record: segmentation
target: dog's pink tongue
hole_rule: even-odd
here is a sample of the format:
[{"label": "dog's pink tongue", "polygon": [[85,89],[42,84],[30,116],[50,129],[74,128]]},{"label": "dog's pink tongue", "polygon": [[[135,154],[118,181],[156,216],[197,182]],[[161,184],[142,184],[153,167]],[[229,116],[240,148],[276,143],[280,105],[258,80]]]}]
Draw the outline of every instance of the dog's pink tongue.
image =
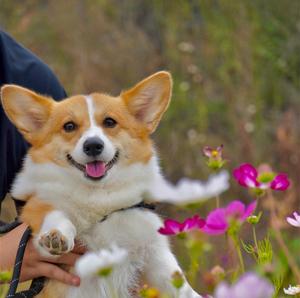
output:
[{"label": "dog's pink tongue", "polygon": [[102,177],[105,173],[105,163],[100,161],[95,161],[86,164],[86,171],[87,175],[91,177],[96,178]]}]

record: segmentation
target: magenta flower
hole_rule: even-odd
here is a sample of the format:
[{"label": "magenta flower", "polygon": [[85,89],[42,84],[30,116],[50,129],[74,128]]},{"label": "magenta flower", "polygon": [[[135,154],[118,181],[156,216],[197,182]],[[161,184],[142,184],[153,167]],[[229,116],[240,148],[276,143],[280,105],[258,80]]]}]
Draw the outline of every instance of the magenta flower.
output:
[{"label": "magenta flower", "polygon": [[290,183],[286,174],[281,173],[277,175],[272,172],[266,172],[259,174],[256,168],[251,165],[246,163],[241,165],[233,171],[233,175],[240,185],[250,188],[254,188],[262,190],[271,188],[271,189],[279,191],[284,191],[289,187]]},{"label": "magenta flower", "polygon": [[188,218],[182,223],[176,221],[171,219],[168,219],[164,221],[164,227],[162,227],[157,231],[161,234],[166,235],[176,235],[193,230],[203,228],[205,224],[205,220],[201,218],[197,215],[196,215],[191,218]]},{"label": "magenta flower", "polygon": [[259,181],[258,183],[257,178],[258,174],[256,169],[250,164],[243,164],[238,168],[234,169],[233,174],[234,178],[239,182],[239,184],[245,187],[249,187],[252,188],[260,186],[259,185]]},{"label": "magenta flower", "polygon": [[213,235],[224,234],[230,227],[234,223],[242,224],[248,217],[252,214],[256,207],[256,201],[254,201],[246,207],[241,201],[235,200],[230,203],[227,207],[223,208],[218,208],[209,213],[206,219],[206,224],[203,230],[205,233]]}]

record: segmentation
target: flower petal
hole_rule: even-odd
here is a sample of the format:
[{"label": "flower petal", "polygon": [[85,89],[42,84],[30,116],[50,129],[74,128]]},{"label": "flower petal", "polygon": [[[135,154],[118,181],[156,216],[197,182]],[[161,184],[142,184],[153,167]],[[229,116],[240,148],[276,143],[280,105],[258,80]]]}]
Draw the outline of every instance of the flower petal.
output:
[{"label": "flower petal", "polygon": [[110,247],[112,248],[99,250],[98,252],[88,252],[78,259],[75,265],[75,272],[82,278],[90,277],[91,276],[96,275],[99,270],[106,268],[112,268],[117,266],[126,260],[128,253],[126,250],[114,245]]},{"label": "flower petal", "polygon": [[228,224],[226,220],[225,209],[223,208],[218,208],[209,213],[209,214],[206,219],[206,224],[203,228],[202,231],[208,234],[216,235],[225,233],[228,227]]},{"label": "flower petal", "polygon": [[260,185],[260,184],[257,180],[258,174],[257,170],[250,164],[243,164],[239,167],[235,169],[234,168],[233,174],[234,178],[238,181],[239,184],[245,187],[250,187],[252,188],[261,186]]},{"label": "flower petal", "polygon": [[256,179],[258,175],[258,173],[256,169],[251,164],[247,163],[240,165],[239,167],[235,169],[233,173],[234,173],[234,177],[237,179],[239,179],[239,175],[242,174],[244,174]]},{"label": "flower petal", "polygon": [[221,145],[216,148],[216,149],[220,155],[221,156],[224,146],[222,143]]},{"label": "flower petal", "polygon": [[226,208],[225,214],[227,218],[232,216],[236,217],[240,219],[242,218],[245,212],[245,206],[241,201],[235,200],[236,201],[232,201]]},{"label": "flower petal", "polygon": [[197,227],[197,221],[193,218],[188,218],[183,222],[182,226],[182,230],[180,231],[184,232],[189,230],[196,229]]},{"label": "flower petal", "polygon": [[184,226],[180,223],[176,221],[171,219],[168,219],[164,221],[164,227],[161,228],[157,231],[160,233],[164,235],[175,235],[181,232],[183,227]]},{"label": "flower petal", "polygon": [[270,188],[271,186],[271,189],[279,191],[283,191],[287,189],[289,187],[290,183],[286,174],[278,174],[271,183]]},{"label": "flower petal", "polygon": [[208,146],[205,146],[203,149],[203,154],[208,157],[211,157],[212,156],[212,152],[214,149]]},{"label": "flower petal", "polygon": [[191,218],[187,218],[183,223],[182,231],[186,231],[198,228],[198,221],[199,217],[200,216],[196,215]]},{"label": "flower petal", "polygon": [[289,285],[288,289],[285,289],[284,287],[284,293],[288,295],[295,295],[299,293],[300,293],[300,286],[293,286]]},{"label": "flower petal", "polygon": [[214,197],[220,194],[228,189],[230,185],[229,184],[230,176],[227,171],[223,170],[217,174],[211,175],[206,183],[198,180],[192,180],[187,178],[183,178],[175,185],[172,184],[165,179],[161,176],[157,176],[153,181],[153,183],[149,189],[149,194],[151,198],[156,201],[165,202],[181,205],[197,202],[203,201]]},{"label": "flower petal", "polygon": [[246,220],[254,211],[255,210],[257,205],[257,201],[254,201],[248,205],[244,214],[242,218],[242,220]]},{"label": "flower petal", "polygon": [[222,282],[217,286],[214,297],[217,298],[238,298],[235,296],[233,296],[232,290],[230,288],[228,284],[224,282]]},{"label": "flower petal", "polygon": [[232,293],[234,297],[253,298],[271,298],[274,293],[274,289],[272,285],[267,279],[259,277],[259,276],[254,273],[250,272],[245,274],[244,274],[239,280],[232,288]]},{"label": "flower petal", "polygon": [[197,222],[197,225],[199,229],[201,229],[206,225],[206,221],[204,220],[205,219],[199,218]]},{"label": "flower petal", "polygon": [[296,227],[300,227],[300,220],[296,219],[296,220],[291,217],[287,217],[286,219],[289,224]]},{"label": "flower petal", "polygon": [[171,230],[168,228],[162,227],[160,228],[159,228],[158,232],[163,235],[174,235],[177,233],[175,233]]}]

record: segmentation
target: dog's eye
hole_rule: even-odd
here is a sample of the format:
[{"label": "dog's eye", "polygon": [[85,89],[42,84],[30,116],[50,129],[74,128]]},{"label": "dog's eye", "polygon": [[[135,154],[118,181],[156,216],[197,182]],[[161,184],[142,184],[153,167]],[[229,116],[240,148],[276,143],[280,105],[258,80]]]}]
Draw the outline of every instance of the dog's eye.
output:
[{"label": "dog's eye", "polygon": [[74,131],[77,127],[77,126],[74,122],[70,121],[68,122],[63,125],[63,130],[64,128],[65,132],[70,132]]},{"label": "dog's eye", "polygon": [[103,124],[104,126],[108,128],[112,128],[116,126],[117,124],[116,120],[112,119],[114,118],[108,117],[104,119]]}]

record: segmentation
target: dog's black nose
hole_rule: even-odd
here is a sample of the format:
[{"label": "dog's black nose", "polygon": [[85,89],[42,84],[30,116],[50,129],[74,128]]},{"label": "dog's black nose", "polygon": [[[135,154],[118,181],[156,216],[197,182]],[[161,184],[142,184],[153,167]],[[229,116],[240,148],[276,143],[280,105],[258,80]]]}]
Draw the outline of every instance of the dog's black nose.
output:
[{"label": "dog's black nose", "polygon": [[96,137],[91,137],[86,140],[83,145],[83,150],[86,155],[91,156],[95,156],[93,157],[100,155],[102,152],[104,147],[104,143],[100,138]]}]

